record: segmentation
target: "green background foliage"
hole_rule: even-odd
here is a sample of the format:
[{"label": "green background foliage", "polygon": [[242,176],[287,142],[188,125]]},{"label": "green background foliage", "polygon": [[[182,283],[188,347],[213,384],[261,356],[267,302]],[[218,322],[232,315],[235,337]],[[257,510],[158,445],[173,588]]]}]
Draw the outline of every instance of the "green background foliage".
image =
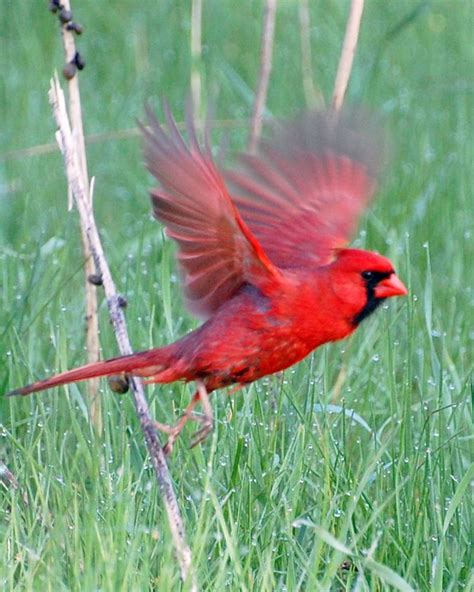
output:
[{"label": "green background foliage", "polygon": [[[410,288],[410,297],[386,305],[348,341],[324,347],[294,369],[251,385],[231,399],[221,392],[212,396],[218,425],[205,445],[188,451],[191,426],[177,444],[170,464],[201,589],[262,590],[459,590],[473,586],[469,549],[474,526],[467,492],[472,475],[471,377],[473,362],[473,85],[472,4],[458,0],[378,2],[368,1],[347,102],[364,104],[381,114],[392,142],[391,158],[376,203],[365,218],[354,244],[386,253]],[[20,400],[0,398],[0,456],[21,483],[18,491],[0,484],[0,587],[5,590],[178,590],[179,576],[165,516],[130,397],[111,394],[103,383],[104,434],[97,437],[88,421],[84,384],[73,385]],[[0,391],[85,362],[82,258],[76,213],[66,213],[66,184],[61,158],[54,145],[54,127],[46,95],[53,70],[62,70],[63,54],[58,25],[43,2],[1,1],[0,256]],[[90,174],[96,175],[95,208],[105,248],[116,282],[129,301],[127,315],[132,343],[137,350],[163,344],[197,325],[182,307],[171,248],[151,215],[147,193],[152,180],[143,168],[139,135],[117,136],[117,132],[133,129],[148,100],[160,111],[160,97],[167,97],[178,120],[182,120],[190,76],[190,1],[85,1],[75,3],[75,17],[86,28],[77,45],[88,63],[80,78]],[[216,120],[238,122],[225,131],[231,150],[244,148],[258,73],[262,2],[204,1],[202,72],[205,103],[213,104]],[[297,2],[286,0],[278,7],[273,68],[268,98],[267,115],[286,117],[304,107]],[[349,4],[338,0],[310,1],[314,81],[326,98],[331,95]],[[190,388],[179,384],[148,389],[154,417],[171,423],[189,400]],[[100,316],[103,357],[115,356],[117,348],[101,296]],[[218,124],[213,139],[217,147],[224,134]],[[42,154],[23,150],[46,145]]]}]

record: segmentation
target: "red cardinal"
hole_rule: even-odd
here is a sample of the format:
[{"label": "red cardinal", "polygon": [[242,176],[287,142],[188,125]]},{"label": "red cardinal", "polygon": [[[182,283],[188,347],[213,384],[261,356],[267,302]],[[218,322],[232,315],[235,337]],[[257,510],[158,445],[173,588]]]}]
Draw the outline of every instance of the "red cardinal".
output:
[{"label": "red cardinal", "polygon": [[[364,119],[344,114],[308,112],[291,121],[275,125],[270,139],[262,142],[258,154],[242,154],[238,169],[224,174],[217,169],[208,146],[201,148],[192,123],[188,122],[189,146],[184,142],[167,108],[167,132],[149,111],[149,128],[144,128],[146,164],[161,186],[151,192],[154,214],[165,226],[168,235],[176,241],[185,295],[191,311],[206,320],[203,325],[170,345],[77,368],[13,391],[9,395],[26,395],[39,390],[99,376],[124,375],[147,377],[149,383],[168,383],[179,380],[196,382],[197,392],[176,426],[156,425],[169,433],[168,452],[189,417],[203,422],[193,442],[200,442],[212,427],[212,412],[207,393],[234,384],[236,388],[292,366],[322,344],[347,337],[388,297],[408,294],[406,288],[398,278],[390,261],[377,253],[341,247],[349,241],[360,216],[374,192],[379,146]],[[199,399],[205,415],[197,417],[191,412]]]}]

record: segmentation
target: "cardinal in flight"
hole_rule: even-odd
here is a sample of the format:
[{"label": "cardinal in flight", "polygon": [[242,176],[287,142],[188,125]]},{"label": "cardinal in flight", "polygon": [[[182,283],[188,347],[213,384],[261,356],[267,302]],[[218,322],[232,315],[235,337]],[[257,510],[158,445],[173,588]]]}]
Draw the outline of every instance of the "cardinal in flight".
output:
[{"label": "cardinal in flight", "polygon": [[[347,247],[359,219],[375,191],[381,147],[368,120],[354,113],[314,111],[304,112],[293,120],[276,122],[256,153],[241,154],[233,171],[222,171],[216,166],[208,143],[199,144],[190,114],[187,121],[188,143],[184,141],[168,109],[165,105],[166,128],[147,110],[148,127],[143,127],[146,165],[160,185],[151,191],[154,216],[164,224],[168,236],[175,241],[184,294],[189,310],[204,321],[202,325],[169,345],[80,367],[12,391],[9,395],[26,395],[41,390],[94,377],[122,375],[146,378],[147,383],[195,382],[197,391],[176,425],[156,424],[170,436],[165,450],[169,452],[188,419],[200,420],[201,426],[192,443],[200,443],[213,427],[212,411],[208,395],[214,390],[233,385],[235,389],[296,364],[320,345],[348,337],[387,298],[408,294],[390,261],[379,253]],[[196,415],[193,408],[200,401],[204,413]]]}]

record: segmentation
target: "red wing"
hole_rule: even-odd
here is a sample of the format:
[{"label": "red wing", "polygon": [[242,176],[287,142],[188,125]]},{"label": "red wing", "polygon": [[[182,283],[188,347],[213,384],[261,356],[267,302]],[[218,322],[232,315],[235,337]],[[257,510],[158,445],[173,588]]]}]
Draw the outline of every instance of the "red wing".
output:
[{"label": "red wing", "polygon": [[293,121],[278,124],[270,140],[263,141],[257,155],[243,154],[240,159],[241,168],[226,174],[233,200],[246,223],[257,238],[274,264],[283,268],[323,265],[331,261],[335,249],[347,243],[356,229],[359,218],[374,192],[377,165],[380,160],[380,145],[371,123],[360,115],[308,112]]},{"label": "red wing", "polygon": [[154,216],[164,223],[167,234],[178,243],[178,259],[182,272],[185,296],[192,312],[204,318],[209,316],[245,282],[249,282],[264,290],[267,283],[275,279],[279,274],[243,221],[228,194],[222,178],[214,165],[209,149],[200,149],[190,116],[188,120],[189,148],[184,142],[169,111],[166,107],[167,133],[151,112],[147,110],[149,128],[143,128],[145,139],[145,156],[147,167],[160,183],[161,187],[151,192]]}]

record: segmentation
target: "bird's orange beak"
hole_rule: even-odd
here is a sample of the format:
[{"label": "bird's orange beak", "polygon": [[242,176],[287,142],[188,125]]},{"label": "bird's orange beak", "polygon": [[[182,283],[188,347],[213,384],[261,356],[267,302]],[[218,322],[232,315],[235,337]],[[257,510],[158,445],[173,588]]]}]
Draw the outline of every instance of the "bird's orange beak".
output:
[{"label": "bird's orange beak", "polygon": [[398,277],[393,273],[392,273],[389,278],[380,281],[375,288],[375,294],[376,298],[384,298],[396,296],[402,296],[408,294],[408,290]]}]

